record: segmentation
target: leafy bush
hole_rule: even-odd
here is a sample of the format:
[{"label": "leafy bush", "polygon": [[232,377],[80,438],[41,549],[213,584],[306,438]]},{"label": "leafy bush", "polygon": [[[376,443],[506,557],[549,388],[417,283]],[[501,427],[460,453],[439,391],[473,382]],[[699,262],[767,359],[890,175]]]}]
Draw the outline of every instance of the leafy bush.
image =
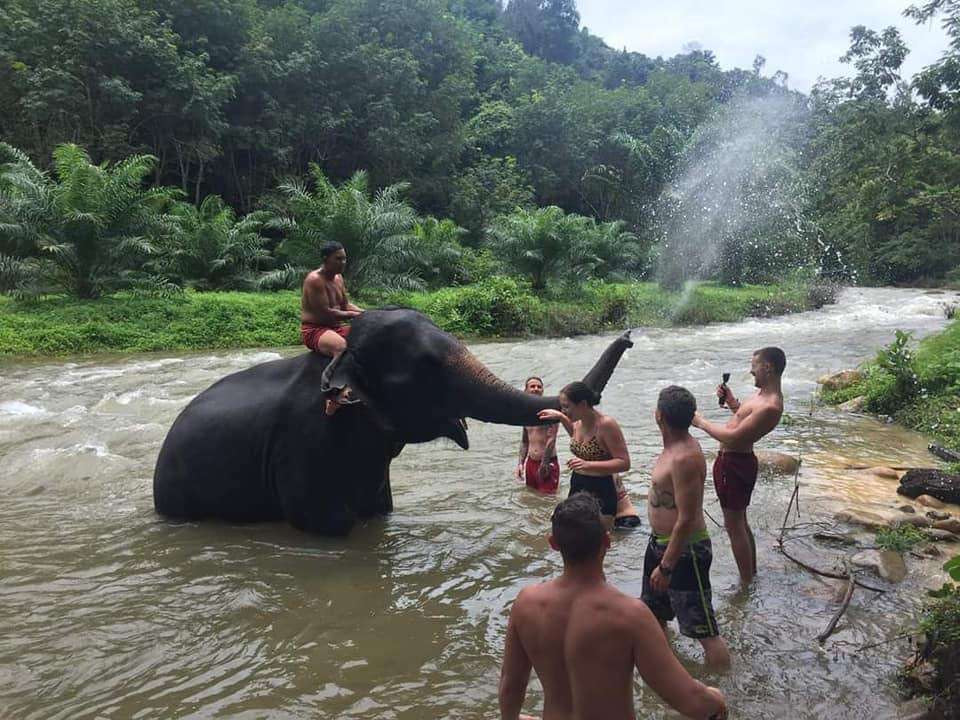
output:
[{"label": "leafy bush", "polygon": [[94,165],[85,151],[73,144],[59,145],[53,153],[55,180],[35,167],[26,156],[7,145],[0,144],[3,155],[15,160],[0,167],[0,246],[15,248],[22,254],[40,253],[40,260],[14,268],[18,279],[10,286],[11,271],[7,273],[8,292],[46,291],[64,291],[81,298],[92,298],[145,279],[144,263],[159,253],[159,241],[177,231],[166,210],[178,191],[168,188],[143,188],[144,179],[154,170],[156,158],[145,155],[134,155],[114,165]]},{"label": "leafy bush", "polygon": [[876,545],[883,549],[904,552],[926,542],[928,538],[917,528],[907,523],[893,528],[880,528],[876,534]]},{"label": "leafy bush", "polygon": [[366,287],[385,287],[407,289],[422,289],[425,281],[421,275],[425,262],[418,250],[414,229],[417,222],[416,212],[402,197],[408,188],[406,183],[394,184],[371,195],[367,173],[359,171],[339,187],[333,184],[318,165],[312,163],[310,167],[314,187],[312,191],[301,182],[291,182],[279,186],[283,197],[278,209],[280,216],[273,225],[288,232],[288,238],[277,248],[281,259],[305,272],[322,264],[320,249],[327,241],[338,241],[344,245],[348,258],[345,274],[349,287],[356,292]]},{"label": "leafy bush", "polygon": [[257,272],[272,263],[272,256],[266,248],[267,239],[261,233],[271,217],[267,212],[252,213],[238,220],[232,208],[225,204],[219,196],[209,195],[198,205],[177,201],[169,212],[179,231],[170,236],[162,246],[163,256],[157,264],[164,274],[180,279],[183,283],[200,290],[239,289],[250,290],[256,288]]}]

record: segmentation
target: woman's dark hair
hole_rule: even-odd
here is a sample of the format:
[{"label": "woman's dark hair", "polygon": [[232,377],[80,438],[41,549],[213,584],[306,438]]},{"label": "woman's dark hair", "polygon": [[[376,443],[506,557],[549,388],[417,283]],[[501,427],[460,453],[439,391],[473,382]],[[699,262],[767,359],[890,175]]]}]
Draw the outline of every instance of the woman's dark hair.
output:
[{"label": "woman's dark hair", "polygon": [[322,259],[325,260],[332,254],[344,248],[344,247],[340,242],[334,241],[328,241],[321,246],[320,253]]},{"label": "woman's dark hair", "polygon": [[560,392],[568,398],[571,403],[576,404],[582,402],[586,402],[592,407],[599,404],[601,398],[599,393],[597,393],[582,381],[574,381],[565,386]]}]

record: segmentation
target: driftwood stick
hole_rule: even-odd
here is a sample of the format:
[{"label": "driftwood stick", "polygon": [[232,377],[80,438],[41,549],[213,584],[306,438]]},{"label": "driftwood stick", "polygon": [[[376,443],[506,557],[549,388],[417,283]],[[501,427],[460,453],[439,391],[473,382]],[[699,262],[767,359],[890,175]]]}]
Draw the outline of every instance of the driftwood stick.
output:
[{"label": "driftwood stick", "polygon": [[722,530],[725,527],[720,523],[704,508],[702,509],[706,515],[716,526]]},{"label": "driftwood stick", "polygon": [[782,544],[783,537],[785,532],[788,519],[795,500],[798,499],[799,490],[799,486],[795,481],[795,486],[786,510],[783,522],[781,527],[779,539]]},{"label": "driftwood stick", "polygon": [[[830,578],[842,580],[847,580],[851,579],[852,575],[846,574],[840,574],[822,570],[805,563],[792,555],[786,550],[782,541],[778,543],[781,552],[789,559],[803,568],[817,575]],[[871,591],[883,594],[886,590],[872,586],[854,578],[854,583],[858,586]]]},{"label": "driftwood stick", "polygon": [[856,586],[856,580],[848,568],[849,577],[847,587],[841,607],[839,609],[832,618],[830,622],[823,632],[817,638],[819,643],[823,643],[834,631],[839,620],[848,607]]},{"label": "driftwood stick", "polygon": [[919,633],[919,630],[915,630],[910,632],[902,634],[877,642],[861,646],[857,648],[857,652],[875,648],[895,641],[913,637]]}]

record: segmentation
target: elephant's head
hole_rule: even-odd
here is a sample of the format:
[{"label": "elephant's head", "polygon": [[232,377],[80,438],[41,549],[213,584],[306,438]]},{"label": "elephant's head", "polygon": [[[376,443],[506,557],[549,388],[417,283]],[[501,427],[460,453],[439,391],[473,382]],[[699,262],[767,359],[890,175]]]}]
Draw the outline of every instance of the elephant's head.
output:
[{"label": "elephant's head", "polygon": [[[536,415],[541,409],[558,407],[557,397],[537,397],[512,388],[494,375],[456,338],[440,329],[421,313],[405,309],[369,310],[354,321],[345,351],[327,367],[323,377],[322,391],[333,403],[332,408],[363,402],[400,443],[426,442],[441,437],[448,437],[465,449],[469,446],[464,417],[511,425],[534,425],[540,423]],[[598,392],[603,389],[624,351],[632,345],[628,332],[613,342],[583,380]],[[338,412],[350,412],[348,407]]]}]

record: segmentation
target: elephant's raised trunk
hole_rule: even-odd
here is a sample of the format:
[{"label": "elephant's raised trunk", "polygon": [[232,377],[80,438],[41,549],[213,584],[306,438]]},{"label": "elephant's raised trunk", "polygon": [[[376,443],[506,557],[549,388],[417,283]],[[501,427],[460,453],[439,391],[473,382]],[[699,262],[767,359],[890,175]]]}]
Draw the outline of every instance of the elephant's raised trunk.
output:
[{"label": "elephant's raised trunk", "polygon": [[[456,384],[458,412],[463,416],[494,423],[523,426],[541,424],[537,416],[540,410],[548,408],[559,409],[558,396],[538,396],[519,391],[499,379],[473,355],[465,350],[450,359]],[[597,393],[602,392],[624,352],[633,344],[627,331],[608,346],[595,365],[582,380]]]}]

